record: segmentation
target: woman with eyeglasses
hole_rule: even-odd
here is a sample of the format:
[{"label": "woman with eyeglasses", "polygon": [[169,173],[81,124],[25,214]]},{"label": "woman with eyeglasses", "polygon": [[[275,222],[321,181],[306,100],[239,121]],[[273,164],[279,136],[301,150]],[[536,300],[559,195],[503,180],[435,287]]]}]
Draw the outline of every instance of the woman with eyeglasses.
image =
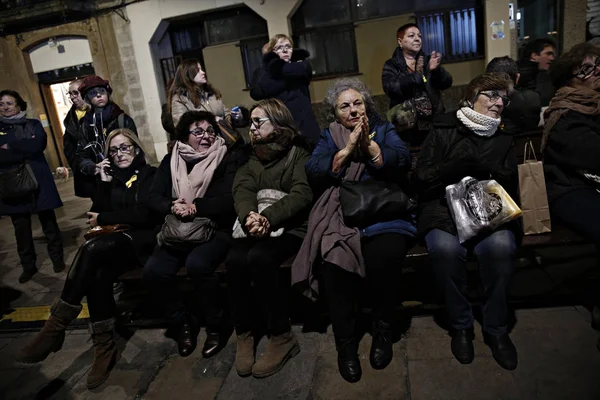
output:
[{"label": "woman with eyeglasses", "polygon": [[100,164],[100,180],[92,209],[88,214],[90,226],[99,230],[119,223],[129,226],[125,231],[100,233],[87,241],[79,248],[69,271],[60,297],[56,299],[50,309],[50,315],[41,331],[18,352],[16,360],[25,363],[35,363],[43,361],[53,352],[59,351],[63,344],[67,327],[82,311],[81,301],[86,296],[90,322],[90,329],[95,357],[86,382],[88,389],[96,388],[106,381],[117,359],[117,348],[114,338],[116,305],[113,295],[113,283],[124,271],[141,267],[155,245],[157,229],[161,219],[146,206],[145,202],[148,197],[156,169],[147,164],[146,155],[138,138],[130,129],[116,129],[107,136],[104,154],[106,158]]},{"label": "woman with eyeglasses", "polygon": [[[252,154],[249,160],[236,174],[233,186],[234,207],[243,233],[235,239],[226,260],[228,289],[231,300],[237,341],[236,366],[237,373],[241,376],[267,377],[279,371],[285,363],[300,351],[297,339],[291,329],[287,304],[286,288],[280,276],[280,266],[299,249],[306,231],[308,213],[312,200],[312,191],[308,183],[304,166],[311,156],[298,133],[291,113],[279,99],[269,99],[258,102],[251,110],[251,136]],[[263,354],[255,363],[255,340],[257,314],[265,309],[270,339]],[[265,208],[259,207],[259,198],[267,199],[271,205]],[[258,304],[253,304],[253,292]]]},{"label": "woman with eyeglasses", "polygon": [[358,351],[361,335],[358,322],[358,310],[361,299],[368,299],[372,308],[372,341],[369,359],[371,366],[378,370],[386,368],[393,359],[392,325],[397,299],[399,274],[416,229],[411,215],[398,214],[396,218],[384,221],[374,221],[366,226],[347,226],[343,218],[339,186],[345,181],[374,181],[390,184],[404,182],[411,163],[409,151],[389,122],[382,120],[377,113],[370,92],[364,83],[355,78],[338,79],[328,88],[325,100],[331,125],[322,132],[321,138],[306,167],[313,188],[321,187],[325,189],[310,213],[307,236],[292,266],[292,284],[303,289],[304,294],[314,298],[319,287],[318,280],[322,278],[329,307],[338,358],[338,370],[343,379],[352,383],[361,380],[362,372]]},{"label": "woman with eyeglasses", "polygon": [[150,197],[150,203],[154,210],[163,215],[171,214],[183,220],[199,217],[208,218],[216,224],[216,233],[209,241],[188,249],[157,246],[144,268],[144,279],[149,285],[159,312],[171,319],[177,332],[178,353],[183,357],[190,356],[197,346],[198,324],[197,318],[189,312],[176,286],[175,278],[179,269],[185,266],[200,298],[206,325],[206,340],[201,354],[206,358],[211,357],[219,352],[227,342],[229,326],[222,319],[222,305],[219,301],[219,281],[215,271],[225,258],[231,244],[231,231],[235,218],[232,193],[232,187],[235,174],[246,158],[242,149],[227,149],[214,115],[205,111],[188,111],[181,117],[177,126],[177,139],[171,153],[164,157],[158,169]]},{"label": "woman with eyeglasses", "polygon": [[0,193],[0,215],[10,216],[14,227],[17,246],[17,250],[23,271],[19,278],[19,283],[24,283],[28,281],[37,273],[36,256],[31,224],[31,214],[37,214],[42,226],[42,231],[48,240],[47,249],[55,272],[62,272],[65,267],[61,234],[54,210],[63,205],[56,187],[52,173],[44,156],[44,151],[47,145],[47,136],[41,124],[38,120],[26,118],[27,104],[18,92],[10,90],[1,90],[0,95],[0,171],[6,173],[11,170],[17,172],[17,168],[29,164],[38,184],[38,189],[26,196],[14,198],[2,198]]},{"label": "woman with eyeglasses", "polygon": [[95,176],[87,176],[82,173],[78,167],[76,154],[79,137],[80,124],[87,112],[92,107],[83,99],[79,89],[83,81],[82,79],[78,79],[69,83],[68,90],[68,95],[72,105],[63,122],[65,128],[65,132],[63,138],[63,147],[65,156],[72,170],[74,182],[75,195],[84,198],[91,198],[96,190],[96,181]]},{"label": "woman with eyeglasses", "polygon": [[[92,75],[83,79],[79,89],[81,95],[90,108],[79,123],[79,132],[75,163],[78,170],[89,177],[98,176],[101,171],[100,164],[105,158],[103,152],[106,145],[106,138],[109,133],[118,128],[126,128],[138,135],[135,123],[112,99],[112,89],[108,81],[96,75]],[[94,198],[92,193],[92,202]]]},{"label": "woman with eyeglasses", "polygon": [[310,97],[309,86],[312,78],[313,70],[307,59],[311,55],[304,49],[294,49],[294,44],[291,38],[283,34],[277,34],[268,42],[267,53],[263,56],[261,70],[255,74],[255,79],[252,83],[251,96],[256,101],[271,98],[276,98],[282,101],[291,112],[300,135],[305,136],[313,146],[319,141],[320,130],[313,111]]},{"label": "woman with eyeglasses", "polygon": [[457,231],[446,200],[445,186],[456,183],[468,175],[478,180],[495,179],[516,201],[518,192],[517,162],[512,135],[503,132],[500,122],[503,110],[509,103],[507,92],[512,80],[505,74],[488,73],[480,75],[472,80],[467,86],[458,111],[454,114],[447,114],[437,122],[423,144],[412,179],[419,194],[419,207],[417,219],[418,234],[425,240],[439,290],[443,293],[450,327],[452,353],[460,363],[467,364],[473,361],[474,318],[467,292],[466,262],[468,253],[473,252],[478,259],[486,298],[483,307],[483,337],[491,349],[495,359],[501,367],[513,371],[517,366],[517,351],[508,334],[509,314],[507,296],[514,269],[514,259],[521,232],[519,224],[515,222],[504,225],[485,235],[479,236],[463,244],[459,242]]},{"label": "woman with eyeglasses", "polygon": [[[554,86],[558,89],[545,113],[545,121],[542,147],[548,198],[552,217],[587,238],[600,244],[600,158],[598,154],[600,150],[600,50],[591,44],[583,43],[575,46],[551,65],[550,73]],[[600,329],[600,290],[597,290],[592,326],[596,329]]]}]

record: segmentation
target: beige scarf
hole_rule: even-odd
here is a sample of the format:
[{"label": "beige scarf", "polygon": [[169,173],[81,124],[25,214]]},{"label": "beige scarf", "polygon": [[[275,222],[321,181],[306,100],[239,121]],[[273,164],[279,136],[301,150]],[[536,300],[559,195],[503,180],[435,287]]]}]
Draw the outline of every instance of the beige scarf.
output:
[{"label": "beige scarf", "polygon": [[586,115],[600,115],[600,93],[594,90],[590,89],[567,87],[563,87],[556,92],[547,109],[544,114],[545,123],[541,146],[542,153],[544,151],[549,137],[554,126],[558,121],[562,115],[566,114],[570,110],[576,111]]},{"label": "beige scarf", "polygon": [[[203,152],[198,152],[188,145],[179,141],[176,142],[172,152],[170,165],[173,185],[173,196],[177,198],[184,198],[189,205],[195,198],[202,198],[205,194],[212,180],[215,171],[227,152],[227,148],[224,141],[221,137],[217,136],[215,141],[212,146]],[[196,163],[188,175],[186,163]]]}]

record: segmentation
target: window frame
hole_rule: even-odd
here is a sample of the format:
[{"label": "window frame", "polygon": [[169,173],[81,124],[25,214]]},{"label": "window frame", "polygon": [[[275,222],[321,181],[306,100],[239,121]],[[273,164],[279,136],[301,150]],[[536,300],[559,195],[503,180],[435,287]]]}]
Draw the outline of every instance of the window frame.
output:
[{"label": "window frame", "polygon": [[[442,55],[442,61],[446,64],[485,59],[485,32],[484,13],[483,6],[478,2],[476,6],[470,7],[448,7],[415,14],[416,20],[416,24],[419,25],[420,19],[427,16],[435,14],[443,14],[444,42],[445,54]],[[477,52],[467,57],[456,56],[452,55],[452,41],[450,17],[451,13],[467,9],[474,9],[476,26],[475,32],[477,43]]]}]

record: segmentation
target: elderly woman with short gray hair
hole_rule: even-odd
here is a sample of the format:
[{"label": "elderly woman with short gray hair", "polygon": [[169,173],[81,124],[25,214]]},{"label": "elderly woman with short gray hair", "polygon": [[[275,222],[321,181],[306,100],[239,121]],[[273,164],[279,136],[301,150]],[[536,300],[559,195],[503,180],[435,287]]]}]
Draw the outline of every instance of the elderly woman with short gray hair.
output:
[{"label": "elderly woman with short gray hair", "polygon": [[396,297],[397,274],[402,266],[410,242],[416,231],[411,217],[383,221],[365,226],[347,226],[342,213],[340,199],[340,184],[344,181],[376,181],[392,184],[403,180],[411,163],[409,151],[390,123],[381,119],[376,112],[368,88],[360,80],[347,78],[335,81],[328,89],[325,101],[328,106],[332,122],[322,133],[319,143],[306,166],[307,174],[313,186],[325,189],[310,213],[308,232],[292,270],[292,282],[309,297],[317,297],[318,291],[317,274],[313,273],[317,260],[323,260],[322,273],[327,294],[338,356],[338,365],[341,376],[351,383],[361,379],[361,368],[358,356],[359,337],[356,327],[357,292],[364,278],[373,311],[373,338],[370,355],[370,362],[374,369],[383,369],[390,363],[393,355],[392,346],[391,324]]}]

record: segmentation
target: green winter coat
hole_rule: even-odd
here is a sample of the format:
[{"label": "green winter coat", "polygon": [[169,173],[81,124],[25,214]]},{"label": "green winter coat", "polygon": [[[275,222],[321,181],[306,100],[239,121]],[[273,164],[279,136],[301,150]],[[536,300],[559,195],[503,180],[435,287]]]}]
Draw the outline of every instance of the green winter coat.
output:
[{"label": "green winter coat", "polygon": [[252,211],[257,213],[257,192],[263,189],[274,189],[289,194],[264,210],[262,214],[268,219],[273,231],[284,226],[286,232],[301,237],[305,237],[308,217],[312,204],[313,194],[309,184],[305,170],[305,166],[311,155],[302,147],[295,146],[283,158],[266,165],[262,164],[255,154],[251,155],[249,161],[237,171],[233,185],[234,208],[243,226],[246,216]]}]

